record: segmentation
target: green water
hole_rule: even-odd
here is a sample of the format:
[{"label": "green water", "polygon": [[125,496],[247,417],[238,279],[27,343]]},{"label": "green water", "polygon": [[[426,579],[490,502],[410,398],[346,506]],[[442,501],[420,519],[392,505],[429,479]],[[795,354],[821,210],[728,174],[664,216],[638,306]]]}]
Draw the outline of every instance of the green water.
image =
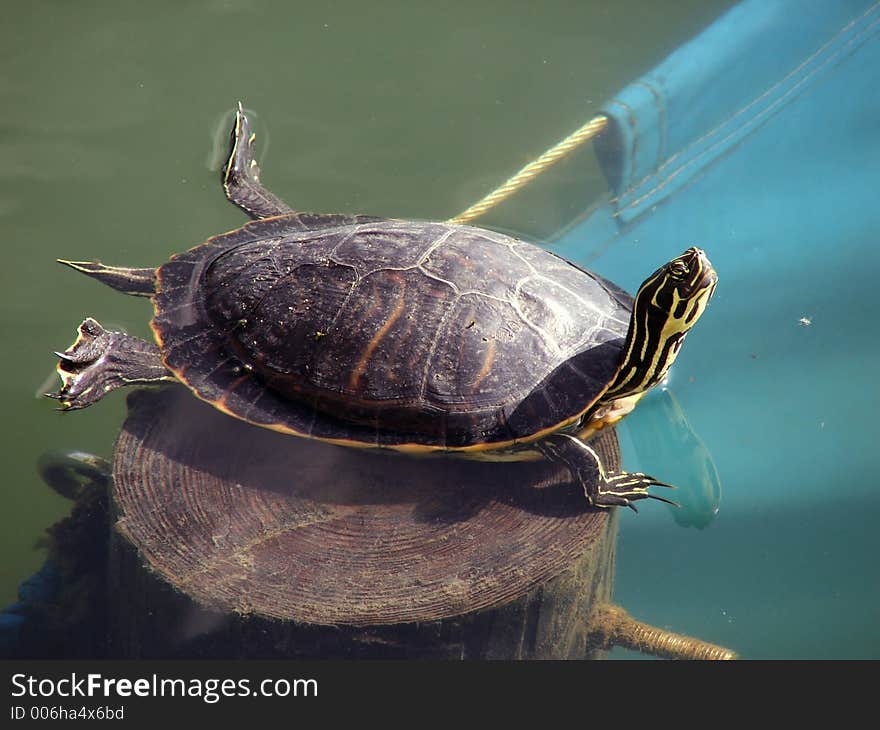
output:
[{"label": "green water", "polygon": [[[34,473],[37,457],[49,449],[76,448],[108,456],[124,411],[119,392],[92,409],[67,416],[53,413],[53,403],[35,396],[53,370],[52,350],[66,348],[84,314],[145,337],[150,310],[146,301],[123,297],[53,263],[57,257],[97,259],[127,265],[155,265],[212,234],[238,226],[244,219],[221,195],[216,171],[218,131],[239,98],[256,113],[265,183],[301,210],[357,212],[419,218],[448,218],[469,205],[532,158],[590,118],[607,97],[651,67],[714,19],[731,2],[694,0],[665,4],[647,2],[301,3],[261,0],[205,0],[198,2],[6,2],[0,37],[0,104],[4,110],[0,146],[0,234],[4,255],[0,328],[4,416],[0,441],[5,469],[0,531],[0,605],[13,601],[17,584],[40,565],[45,553],[34,547],[47,526],[68,512],[69,504],[46,488]],[[606,187],[587,151],[558,166],[540,185],[494,212],[485,222],[536,238],[548,238]],[[622,538],[639,526],[627,520]]]}]

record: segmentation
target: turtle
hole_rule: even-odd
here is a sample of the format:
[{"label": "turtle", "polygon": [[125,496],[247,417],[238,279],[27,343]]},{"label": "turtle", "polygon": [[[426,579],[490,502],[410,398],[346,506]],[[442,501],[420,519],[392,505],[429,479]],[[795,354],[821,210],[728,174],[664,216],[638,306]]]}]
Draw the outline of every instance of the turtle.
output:
[{"label": "turtle", "polygon": [[226,198],[252,219],[240,228],[214,236],[156,268],[127,268],[90,261],[59,261],[117,290],[152,299],[154,343],[104,328],[91,316],[81,323],[75,343],[57,355],[61,387],[52,396],[64,411],[87,407],[118,386],[176,381],[227,415],[274,431],[349,447],[390,450],[411,455],[447,455],[494,461],[544,459],[564,464],[592,507],[628,506],[645,497],[673,502],[648,491],[653,486],[673,486],[645,474],[605,469],[589,439],[628,414],[645,392],[663,380],[687,333],[702,315],[716,287],[717,275],[704,251],[692,246],[647,277],[634,297],[614,283],[543,248],[503,233],[468,225],[358,215],[298,213],[262,185],[250,122],[240,102],[234,114],[228,157],[220,172]]}]

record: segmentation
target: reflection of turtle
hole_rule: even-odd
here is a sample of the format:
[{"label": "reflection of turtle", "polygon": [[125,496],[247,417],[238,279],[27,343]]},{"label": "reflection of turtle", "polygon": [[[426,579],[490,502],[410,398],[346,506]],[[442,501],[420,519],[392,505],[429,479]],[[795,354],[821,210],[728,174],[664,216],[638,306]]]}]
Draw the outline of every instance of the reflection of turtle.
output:
[{"label": "reflection of turtle", "polygon": [[668,387],[655,388],[640,408],[640,419],[629,424],[632,441],[640,461],[661,466],[664,474],[681,486],[675,497],[679,507],[671,510],[676,523],[685,527],[691,526],[703,529],[713,522],[719,512],[722,492],[721,479],[711,453],[688,420],[683,408],[674,394]]},{"label": "reflection of turtle", "polygon": [[[576,604],[586,612],[592,600],[608,600],[611,589],[615,524],[606,511],[588,510],[562,465],[545,462],[493,463],[446,459],[407,459],[384,453],[370,454],[292,438],[231,419],[174,386],[155,392],[135,392],[128,398],[128,415],[114,447],[112,493],[117,532],[141,553],[131,567],[142,563],[199,604],[226,612],[273,617],[313,625],[388,625],[442,620],[508,604],[578,564],[586,575]],[[615,429],[604,429],[593,445],[610,469],[620,466]]]},{"label": "reflection of turtle", "polygon": [[[57,593],[50,599],[60,607],[53,622],[30,620],[25,652],[51,647],[39,657],[68,657],[73,641],[81,659],[106,646],[109,658],[444,658],[595,658],[614,645],[671,658],[732,658],[732,652],[635,621],[611,601],[616,521],[608,511],[589,510],[570,483],[564,466],[547,462],[503,463],[402,459],[294,439],[231,419],[174,386],[155,391],[133,392],[128,400],[128,415],[115,444],[111,468],[99,458],[81,453],[47,455],[41,459],[40,473],[57,491],[77,499],[73,517],[55,527],[51,561],[63,568]],[[615,428],[607,428],[591,442],[608,468],[620,468]],[[106,524],[108,487],[116,522],[108,552]],[[10,609],[24,616],[21,603]]]},{"label": "reflection of turtle", "polygon": [[534,458],[538,452],[567,466],[595,506],[627,505],[648,495],[649,486],[663,484],[643,474],[605,472],[597,454],[583,439],[627,414],[646,390],[661,380],[714,291],[717,277],[704,253],[693,247],[648,277],[634,300],[615,285],[552,254],[502,234],[465,226],[353,216],[297,214],[261,186],[248,120],[239,107],[223,182],[228,199],[257,220],[176,256],[157,270],[113,267],[91,262],[63,262],[126,293],[153,297],[155,312],[152,326],[158,346],[104,328],[91,318],[82,323],[77,341],[60,358],[61,389],[55,396],[66,410],[85,407],[120,385],[175,379],[223,412],[268,429],[349,446],[386,448],[409,453],[448,452],[489,460]]}]

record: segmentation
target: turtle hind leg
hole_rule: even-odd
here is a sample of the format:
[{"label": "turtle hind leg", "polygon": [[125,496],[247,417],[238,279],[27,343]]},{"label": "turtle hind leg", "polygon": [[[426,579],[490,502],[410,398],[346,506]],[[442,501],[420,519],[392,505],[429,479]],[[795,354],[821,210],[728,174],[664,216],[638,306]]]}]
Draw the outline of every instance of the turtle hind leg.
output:
[{"label": "turtle hind leg", "polygon": [[110,287],[127,294],[138,296],[153,296],[156,292],[156,270],[151,268],[130,268],[109,266],[96,262],[72,261],[58,259],[58,262],[63,264],[100,281]]},{"label": "turtle hind leg", "polygon": [[563,463],[570,471],[575,480],[583,487],[590,506],[607,508],[614,506],[625,506],[637,511],[633,501],[648,498],[654,499],[678,506],[675,502],[648,491],[651,486],[674,487],[642,473],[606,472],[596,452],[587,444],[575,436],[568,434],[558,433],[549,436],[537,444],[538,448],[547,459]]},{"label": "turtle hind leg", "polygon": [[137,384],[153,384],[176,379],[166,368],[156,345],[120,332],[106,330],[94,319],[86,318],[79,327],[77,339],[66,351],[56,353],[60,359],[57,369],[62,381],[59,392],[45,395],[60,402],[61,410],[73,410],[87,407],[100,399],[109,392],[123,386]]},{"label": "turtle hind leg", "polygon": [[260,181],[260,170],[253,153],[255,136],[250,127],[250,123],[239,101],[235,116],[235,122],[232,130],[229,156],[222,170],[222,183],[227,199],[252,218],[258,219],[287,214],[294,212],[289,206],[263,187]]}]

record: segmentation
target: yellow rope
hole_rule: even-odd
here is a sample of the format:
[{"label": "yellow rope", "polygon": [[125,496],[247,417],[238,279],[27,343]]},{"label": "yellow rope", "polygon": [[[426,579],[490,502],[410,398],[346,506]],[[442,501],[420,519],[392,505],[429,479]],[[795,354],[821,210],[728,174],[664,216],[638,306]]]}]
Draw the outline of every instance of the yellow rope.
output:
[{"label": "yellow rope", "polygon": [[460,224],[467,223],[479,217],[489,210],[510,197],[544,171],[578,147],[598,134],[607,126],[608,118],[600,114],[527,165],[497,189],[457,216],[448,220],[447,223]]}]

